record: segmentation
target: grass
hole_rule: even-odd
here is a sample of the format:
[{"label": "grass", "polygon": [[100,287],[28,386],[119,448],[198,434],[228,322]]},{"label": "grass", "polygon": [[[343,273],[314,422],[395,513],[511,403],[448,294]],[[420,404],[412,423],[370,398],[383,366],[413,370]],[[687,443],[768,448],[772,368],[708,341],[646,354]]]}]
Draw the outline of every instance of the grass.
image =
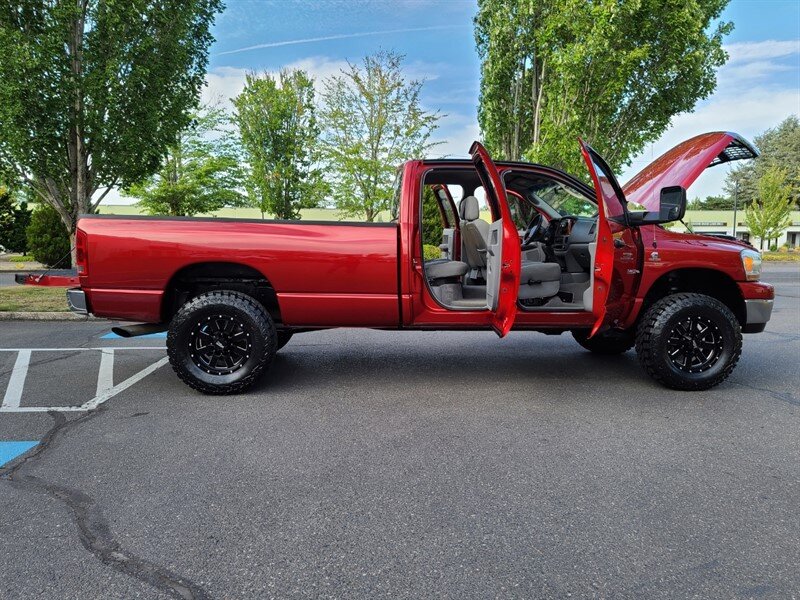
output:
[{"label": "grass", "polygon": [[67,312],[68,310],[64,287],[46,287],[15,285],[16,286],[0,287],[0,312]]},{"label": "grass", "polygon": [[793,252],[762,252],[762,259],[766,262],[800,262],[800,252],[795,251]]},{"label": "grass", "polygon": [[34,262],[33,256],[29,255],[23,256],[11,256],[7,259],[9,262],[16,263]]}]

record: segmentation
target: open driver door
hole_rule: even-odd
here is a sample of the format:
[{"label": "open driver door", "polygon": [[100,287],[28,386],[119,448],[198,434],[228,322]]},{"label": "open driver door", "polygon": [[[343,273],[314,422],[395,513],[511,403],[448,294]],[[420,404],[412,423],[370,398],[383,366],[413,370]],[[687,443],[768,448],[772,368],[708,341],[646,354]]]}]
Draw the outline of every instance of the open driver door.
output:
[{"label": "open driver door", "polygon": [[633,244],[626,244],[625,234],[629,234],[627,211],[624,195],[613,173],[603,158],[586,143],[579,139],[582,154],[590,173],[596,193],[597,205],[597,221],[593,268],[591,276],[592,290],[592,312],[595,320],[590,337],[609,326],[617,310],[610,310],[612,303],[616,309],[620,298],[609,298],[615,266],[615,257],[620,249],[632,248]]},{"label": "open driver door", "polygon": [[487,243],[487,258],[486,285],[487,307],[491,312],[490,325],[499,337],[504,337],[512,328],[516,314],[520,274],[521,256],[520,239],[506,200],[506,190],[498,171],[485,148],[478,142],[474,142],[470,149],[470,154],[486,193],[486,197],[491,209],[493,221],[490,226]]}]

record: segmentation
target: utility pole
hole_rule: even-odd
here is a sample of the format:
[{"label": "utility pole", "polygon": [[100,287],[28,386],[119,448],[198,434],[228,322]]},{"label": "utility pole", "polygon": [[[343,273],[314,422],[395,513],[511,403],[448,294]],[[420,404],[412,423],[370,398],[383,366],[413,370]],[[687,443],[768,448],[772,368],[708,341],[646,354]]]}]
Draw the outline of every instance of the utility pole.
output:
[{"label": "utility pole", "polygon": [[738,200],[738,193],[739,181],[737,177],[734,183],[734,204],[733,227],[733,237],[736,238],[737,224]]}]

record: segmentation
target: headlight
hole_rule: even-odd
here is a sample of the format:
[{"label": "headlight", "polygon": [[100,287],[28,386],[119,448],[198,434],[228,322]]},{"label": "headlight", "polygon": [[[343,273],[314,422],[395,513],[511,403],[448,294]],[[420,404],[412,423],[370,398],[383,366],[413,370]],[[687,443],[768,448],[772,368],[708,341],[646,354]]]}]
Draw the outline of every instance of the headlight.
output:
[{"label": "headlight", "polygon": [[741,259],[746,278],[749,281],[755,281],[759,280],[761,275],[762,259],[760,252],[754,250],[746,249],[741,251]]}]

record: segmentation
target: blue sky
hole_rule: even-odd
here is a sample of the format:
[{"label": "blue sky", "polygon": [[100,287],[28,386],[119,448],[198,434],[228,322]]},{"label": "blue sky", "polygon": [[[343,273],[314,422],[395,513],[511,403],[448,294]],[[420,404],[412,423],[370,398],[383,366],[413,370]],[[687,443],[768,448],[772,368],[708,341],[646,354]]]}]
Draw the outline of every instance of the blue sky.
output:
[{"label": "blue sky", "polygon": [[[282,67],[302,67],[320,79],[337,72],[347,62],[381,49],[394,49],[406,55],[409,74],[426,79],[423,98],[426,107],[446,113],[437,136],[448,141],[436,153],[464,155],[471,141],[479,137],[476,114],[479,85],[479,62],[473,37],[472,20],[477,3],[467,0],[321,0],[313,1],[227,0],[227,8],[218,18],[213,31],[216,39],[211,52],[206,99],[226,99],[240,92],[246,71],[276,70]],[[677,116],[661,140],[649,146],[621,176],[622,181],[674,144],[701,131],[731,129],[751,138],[792,113],[800,113],[800,3],[796,0],[732,0],[722,18],[734,23],[735,29],[725,42],[732,58],[720,71],[718,89],[712,97],[698,104],[694,113]],[[717,191],[725,171],[720,166],[701,178],[689,195],[705,195]]]}]

